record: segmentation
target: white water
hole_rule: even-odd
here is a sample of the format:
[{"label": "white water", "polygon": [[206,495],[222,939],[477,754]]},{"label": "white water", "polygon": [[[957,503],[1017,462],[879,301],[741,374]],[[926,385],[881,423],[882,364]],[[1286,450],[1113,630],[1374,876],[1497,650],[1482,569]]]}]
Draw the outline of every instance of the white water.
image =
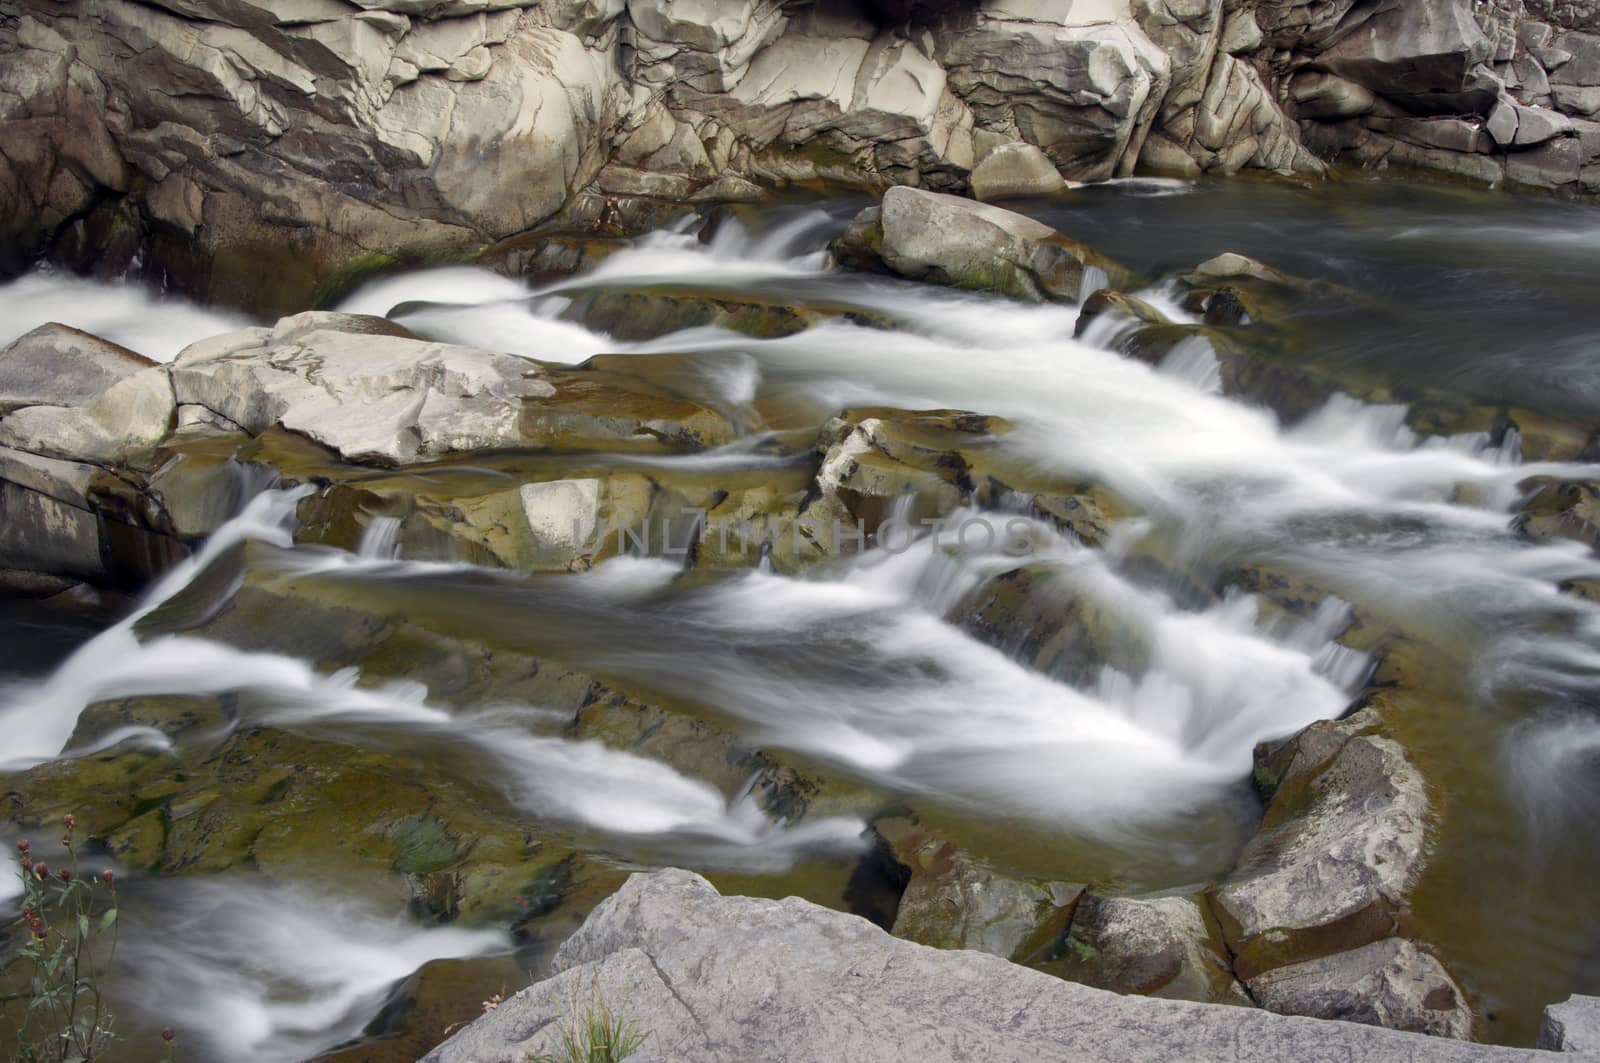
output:
[{"label": "white water", "polygon": [[125,932],[118,959],[139,976],[130,980],[133,1014],[180,1029],[182,1058],[227,1060],[233,1063],[288,1063],[309,1058],[361,1033],[395,984],[429,961],[506,952],[511,943],[501,930],[427,927],[324,890],[292,887],[235,875],[222,879],[182,878],[134,893],[130,904],[158,911]]},{"label": "white water", "polygon": [[140,284],[100,282],[56,273],[32,273],[0,286],[0,348],[40,325],[52,322],[63,323],[116,343],[156,361],[170,362],[183,348],[200,339],[241,328],[253,323],[242,315],[199,307],[179,299],[157,300]]}]

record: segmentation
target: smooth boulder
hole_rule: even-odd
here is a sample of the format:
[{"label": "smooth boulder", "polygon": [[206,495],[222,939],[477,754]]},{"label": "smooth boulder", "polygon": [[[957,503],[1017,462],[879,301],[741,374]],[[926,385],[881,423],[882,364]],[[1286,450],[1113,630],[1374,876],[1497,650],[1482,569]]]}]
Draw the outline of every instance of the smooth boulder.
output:
[{"label": "smooth boulder", "polygon": [[1002,208],[957,197],[903,186],[887,190],[880,206],[863,211],[834,245],[835,259],[845,266],[881,270],[911,279],[1000,294],[1027,301],[1078,301],[1109,282],[1119,285],[1127,282],[1130,272],[1099,253],[1030,218]]},{"label": "smooth boulder", "polygon": [[26,333],[0,350],[0,416],[26,406],[86,406],[94,401],[114,384],[156,363],[146,357],[88,333],[56,323],[46,323]]}]

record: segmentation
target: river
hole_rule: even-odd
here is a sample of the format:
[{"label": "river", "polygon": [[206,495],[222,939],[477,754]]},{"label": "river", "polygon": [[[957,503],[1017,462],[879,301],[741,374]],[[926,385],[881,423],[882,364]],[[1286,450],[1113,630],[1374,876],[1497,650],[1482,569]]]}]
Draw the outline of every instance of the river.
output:
[{"label": "river", "polygon": [[[1312,320],[1306,361],[1393,387],[1388,404],[1339,396],[1292,422],[1221,393],[1214,356],[1193,347],[1155,367],[1116,353],[1117,330],[1099,322],[1075,340],[1076,306],[1026,305],[935,286],[825,271],[824,250],[860,203],[812,201],[651,233],[582,276],[539,289],[465,265],[384,278],[350,294],[339,309],[387,315],[421,335],[573,365],[600,354],[648,358],[677,390],[747,426],[745,438],[712,452],[676,455],[491,455],[418,472],[487,480],[638,471],[693,480],[805,478],[810,437],[844,407],[969,410],[1009,420],[993,460],[1041,481],[1102,484],[1133,510],[1095,549],[1020,511],[962,509],[942,537],[908,521],[905,541],[803,571],[780,563],[693,572],[660,541],[580,573],[519,575],[401,549],[381,518],[352,551],[295,542],[295,505],[306,490],[250,480],[241,514],[113,622],[27,602],[0,602],[3,767],[36,777],[59,759],[158,758],[151,779],[217,771],[218,746],[264,728],[414,771],[418,787],[469,788],[486,816],[581,854],[596,896],[626,868],[674,865],[704,870],[723,886],[873,912],[862,808],[903,808],[1008,873],[1138,892],[1194,890],[1226,871],[1262,812],[1249,783],[1253,747],[1346,712],[1372,681],[1379,651],[1347,635],[1353,617],[1378,618],[1413,642],[1427,679],[1391,720],[1444,810],[1407,916],[1470,993],[1487,1040],[1530,1044],[1543,1004],[1600,986],[1600,912],[1595,906],[1600,607],[1556,586],[1600,577],[1600,562],[1580,543],[1534,544],[1509,523],[1530,475],[1600,477],[1600,467],[1523,460],[1516,436],[1423,437],[1406,424],[1405,389],[1426,386],[1591,421],[1600,410],[1599,208],[1375,181],[1315,186],[1132,180],[1017,206],[1151,277],[1147,300],[1185,321],[1166,276],[1229,249],[1381,301],[1384,311]],[[127,972],[119,987],[129,1032],[174,1023],[205,1058],[256,1061],[304,1059],[368,1034],[397,983],[427,962],[479,957],[495,971],[537,968],[570,921],[430,925],[391,869],[257,856],[164,876],[127,871]],[[249,574],[367,610],[401,612],[414,627],[604,677],[818,775],[842,796],[787,824],[684,764],[574,736],[555,706],[499,700],[424,665],[385,668],[325,651],[311,619],[250,609],[199,637],[161,633],[173,609],[220,616]],[[45,320],[62,320],[166,361],[186,344],[248,320],[121,286],[34,273],[0,289],[0,343]],[[611,337],[561,315],[599,289],[722,293],[859,312],[771,339],[700,326],[640,340]],[[957,616],[976,593],[1025,566],[1033,610],[1090,609],[1121,634],[1088,667],[1040,668],[1025,646],[987,638]],[[225,717],[179,731],[133,726],[73,745],[88,706],[133,697],[223,698]],[[1284,572],[1333,594],[1298,616],[1242,592],[1231,573]],[[293,849],[295,824],[340,822],[307,809],[272,846]]]}]

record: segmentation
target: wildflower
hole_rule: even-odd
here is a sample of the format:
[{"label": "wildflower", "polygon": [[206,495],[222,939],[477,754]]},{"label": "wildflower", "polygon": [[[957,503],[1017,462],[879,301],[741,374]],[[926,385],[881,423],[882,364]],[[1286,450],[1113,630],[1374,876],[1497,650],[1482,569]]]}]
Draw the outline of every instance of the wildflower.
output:
[{"label": "wildflower", "polygon": [[34,873],[41,879],[49,877],[49,868],[47,863],[41,861],[34,866]]},{"label": "wildflower", "polygon": [[58,875],[63,882],[70,882],[72,875],[70,868],[63,867],[59,870]]},{"label": "wildflower", "polygon": [[24,872],[31,871],[34,865],[31,857],[24,857],[19,864]]},{"label": "wildflower", "polygon": [[75,828],[76,823],[75,816],[69,813],[64,816],[63,821],[64,824],[69,831]]},{"label": "wildflower", "polygon": [[163,1041],[170,1043],[174,1041],[175,1037],[175,1031],[170,1027],[166,1027],[162,1029],[161,1034]]},{"label": "wildflower", "polygon": [[103,871],[101,877],[107,887],[114,887],[115,877],[112,869],[107,869]]},{"label": "wildflower", "polygon": [[29,843],[27,839],[19,839],[16,844],[19,853],[27,853],[29,850]]}]

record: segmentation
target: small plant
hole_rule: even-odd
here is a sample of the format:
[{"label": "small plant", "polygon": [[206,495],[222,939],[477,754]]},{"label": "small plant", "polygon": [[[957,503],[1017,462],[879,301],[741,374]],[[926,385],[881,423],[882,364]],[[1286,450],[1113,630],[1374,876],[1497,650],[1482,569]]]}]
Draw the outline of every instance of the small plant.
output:
[{"label": "small plant", "polygon": [[582,1009],[580,1019],[576,1000],[572,1016],[557,1025],[557,1052],[529,1055],[524,1063],[617,1063],[636,1052],[646,1037],[633,1022],[613,1012],[596,991],[590,1003]]},{"label": "small plant", "polygon": [[[17,1059],[23,1063],[94,1063],[108,1058],[108,1045],[113,1039],[113,1014],[102,996],[101,973],[115,961],[119,914],[115,875],[110,869],[91,876],[80,875],[73,814],[64,817],[67,866],[52,870],[44,860],[35,861],[28,840],[16,842],[24,891],[22,914],[28,937],[19,959],[30,967],[27,992],[4,1002],[26,1001],[25,1013],[17,1023]],[[173,1033],[163,1030],[167,1060],[173,1059]]]}]

